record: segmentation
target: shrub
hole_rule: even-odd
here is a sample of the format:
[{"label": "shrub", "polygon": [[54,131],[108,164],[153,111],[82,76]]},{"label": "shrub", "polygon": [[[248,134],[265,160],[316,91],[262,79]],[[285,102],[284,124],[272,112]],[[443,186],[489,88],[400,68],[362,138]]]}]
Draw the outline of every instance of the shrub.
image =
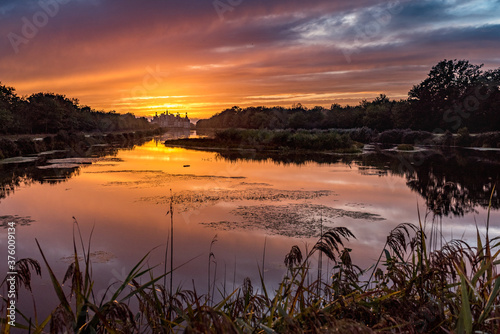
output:
[{"label": "shrub", "polygon": [[402,143],[402,140],[405,130],[397,129],[391,129],[393,130],[388,130],[383,132],[378,135],[377,141],[384,144],[395,144]]},{"label": "shrub", "polygon": [[271,141],[272,144],[278,147],[285,147],[289,145],[291,133],[288,131],[278,130],[276,131],[275,131]]},{"label": "shrub", "polygon": [[369,143],[373,141],[377,135],[376,131],[367,127],[361,127],[363,128],[358,128],[352,129],[346,132],[352,140],[363,143]]},{"label": "shrub", "polygon": [[55,145],[54,138],[53,136],[48,136],[44,138],[43,137],[43,142],[45,146],[46,150],[53,150]]},{"label": "shrub", "polygon": [[106,135],[105,138],[105,139],[107,143],[111,143],[115,141],[116,139],[115,140],[115,135],[111,133],[110,133]]},{"label": "shrub", "polygon": [[33,154],[38,153],[37,150],[36,145],[34,141],[28,138],[21,138],[16,141],[17,146],[19,150],[22,155],[29,154]]},{"label": "shrub", "polygon": [[70,137],[67,131],[65,130],[61,130],[56,134],[55,139],[55,140],[60,142],[69,143],[70,141]]},{"label": "shrub", "polygon": [[21,155],[21,153],[16,144],[16,143],[8,139],[0,139],[0,149],[3,153],[4,157],[7,158]]},{"label": "shrub", "polygon": [[430,132],[424,131],[419,131],[405,130],[403,134],[401,142],[404,144],[413,144],[425,142],[429,142],[434,136],[434,134]]},{"label": "shrub", "polygon": [[397,150],[404,151],[410,151],[414,150],[414,146],[411,144],[400,144],[397,146]]},{"label": "shrub", "polygon": [[242,139],[242,130],[235,129],[233,128],[215,132],[215,139],[219,141],[226,142],[237,143],[241,143]]},{"label": "shrub", "polygon": [[474,146],[479,147],[496,148],[500,147],[500,132],[490,132],[486,133],[483,133],[479,134],[473,138],[471,138],[473,147]]},{"label": "shrub", "polygon": [[40,152],[47,151],[47,147],[44,141],[42,140],[36,140],[35,142],[34,140],[36,151],[36,152]]},{"label": "shrub", "polygon": [[457,139],[457,145],[459,146],[463,146],[465,147],[470,146],[471,142],[471,138],[468,129],[465,127],[461,128],[457,131],[458,136]]},{"label": "shrub", "polygon": [[306,149],[311,149],[311,136],[310,136],[304,131],[299,131],[293,134],[292,135],[290,140],[291,146],[291,147],[299,149],[299,148]]},{"label": "shrub", "polygon": [[452,145],[453,143],[453,134],[448,130],[447,129],[443,136],[442,145],[448,147]]}]

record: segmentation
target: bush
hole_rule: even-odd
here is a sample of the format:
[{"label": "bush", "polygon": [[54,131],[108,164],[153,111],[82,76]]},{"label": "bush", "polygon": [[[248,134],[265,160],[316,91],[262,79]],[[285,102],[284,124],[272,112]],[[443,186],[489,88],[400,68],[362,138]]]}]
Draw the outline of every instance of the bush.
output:
[{"label": "bush", "polygon": [[21,153],[16,144],[16,143],[10,140],[6,139],[0,139],[0,150],[2,151],[5,158],[13,157],[21,155]]},{"label": "bush", "polygon": [[330,150],[352,148],[354,144],[348,133],[340,134],[336,131],[314,130],[268,130],[246,129],[228,129],[216,132],[214,141],[228,147],[234,147],[240,145],[253,148],[262,149],[270,149],[289,148],[309,150]]},{"label": "bush", "polygon": [[478,135],[472,139],[472,145],[477,147],[494,148],[500,148],[500,132],[489,132],[487,133],[478,134]]},{"label": "bush", "polygon": [[471,142],[471,138],[468,129],[465,127],[461,128],[457,131],[458,136],[457,139],[457,145],[466,147],[470,146]]},{"label": "bush", "polygon": [[61,130],[56,134],[55,139],[55,140],[60,142],[69,143],[70,141],[70,137],[67,131],[65,130]]},{"label": "bush", "polygon": [[304,131],[299,131],[291,135],[290,141],[291,147],[299,149],[299,148],[306,149],[311,149],[312,137]]},{"label": "bush", "polygon": [[275,131],[271,141],[272,144],[278,147],[284,147],[289,146],[290,138],[291,133],[288,131],[279,130]]},{"label": "bush", "polygon": [[448,147],[452,145],[453,143],[453,137],[452,133],[448,130],[447,129],[443,136],[441,145]]},{"label": "bush", "polygon": [[407,130],[395,129],[391,129],[393,130],[388,130],[383,132],[378,135],[377,141],[384,144],[397,144],[402,143],[402,139],[404,134]]},{"label": "bush", "polygon": [[233,128],[215,132],[215,139],[219,141],[226,142],[237,143],[241,143],[242,139],[242,130],[235,129]]},{"label": "bush", "polygon": [[115,140],[115,135],[111,133],[110,133],[106,135],[105,138],[105,139],[107,143],[111,143],[115,141],[116,139]]},{"label": "bush", "polygon": [[44,138],[43,137],[43,142],[45,146],[46,150],[53,150],[54,148],[55,143],[54,142],[54,137],[52,136],[48,136]]},{"label": "bush", "polygon": [[400,144],[397,146],[397,150],[404,151],[410,151],[414,150],[414,146],[411,144]]},{"label": "bush", "polygon": [[121,134],[116,134],[114,138],[115,138],[115,141],[119,143],[123,143],[127,141],[127,140],[124,135],[120,133]]},{"label": "bush", "polygon": [[350,131],[346,132],[352,140],[363,143],[368,143],[372,142],[375,137],[377,136],[377,132],[374,130],[367,127],[363,127],[361,128],[351,129]]},{"label": "bush", "polygon": [[402,139],[402,143],[405,144],[411,144],[413,145],[417,143],[428,142],[430,142],[434,135],[433,133],[425,131],[419,131],[405,130],[403,134]]},{"label": "bush", "polygon": [[36,145],[34,141],[28,138],[21,138],[16,141],[16,144],[19,150],[22,155],[29,154],[33,154],[38,153],[37,150]]},{"label": "bush", "polygon": [[47,151],[47,147],[44,141],[42,140],[35,140],[34,142],[36,151],[37,153]]}]

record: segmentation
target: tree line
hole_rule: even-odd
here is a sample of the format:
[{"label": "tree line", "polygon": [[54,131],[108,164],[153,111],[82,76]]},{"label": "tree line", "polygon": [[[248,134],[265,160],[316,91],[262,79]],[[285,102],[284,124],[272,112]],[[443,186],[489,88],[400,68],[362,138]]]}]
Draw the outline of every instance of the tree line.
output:
[{"label": "tree line", "polygon": [[484,71],[481,65],[475,65],[466,60],[449,60],[445,59],[433,67],[424,81],[412,87],[406,99],[390,100],[385,94],[381,94],[372,101],[363,100],[356,106],[344,106],[334,103],[329,109],[319,106],[308,108],[298,103],[289,108],[281,107],[250,107],[243,109],[237,106],[225,110],[205,120],[198,121],[197,129],[212,128],[291,129],[345,129],[365,127],[379,131],[394,129],[405,129],[420,130],[440,133],[446,131],[455,132],[465,127],[471,132],[500,131],[500,68]]},{"label": "tree line", "polygon": [[53,134],[62,130],[70,132],[84,131],[89,132],[96,131],[105,132],[149,129],[151,125],[146,118],[136,118],[132,113],[120,114],[113,111],[107,112],[94,110],[87,106],[80,106],[78,99],[70,99],[63,95],[51,93],[37,93],[27,97],[19,97],[16,93],[14,88],[0,84],[0,134],[29,134],[42,133]]}]

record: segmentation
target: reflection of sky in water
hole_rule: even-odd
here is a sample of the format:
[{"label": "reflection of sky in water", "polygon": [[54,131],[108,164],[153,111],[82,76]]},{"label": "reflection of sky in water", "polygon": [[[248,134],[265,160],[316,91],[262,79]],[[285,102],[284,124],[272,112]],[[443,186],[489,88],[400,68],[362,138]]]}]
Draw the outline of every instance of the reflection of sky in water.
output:
[{"label": "reflection of sky in water", "polygon": [[[175,284],[190,289],[194,278],[198,292],[204,293],[208,254],[211,241],[216,234],[218,240],[213,247],[217,265],[217,281],[221,286],[225,280],[229,290],[234,283],[239,284],[249,275],[258,286],[258,267],[262,260],[262,253],[266,242],[266,279],[272,287],[286,273],[282,261],[292,245],[311,248],[316,238],[290,238],[260,229],[222,229],[204,226],[222,221],[231,222],[234,226],[245,221],[245,217],[234,213],[243,206],[277,205],[291,209],[308,203],[347,211],[362,212],[378,215],[385,220],[364,219],[342,214],[332,219],[334,226],[345,226],[351,229],[357,239],[349,243],[354,261],[363,268],[368,268],[378,258],[389,231],[401,222],[418,223],[417,208],[425,216],[425,203],[419,195],[408,188],[405,179],[395,175],[383,176],[376,173],[358,173],[358,165],[305,163],[301,165],[278,165],[269,161],[244,161],[230,162],[216,157],[214,153],[163,147],[151,142],[143,146],[119,152],[112,164],[105,160],[81,169],[79,175],[59,184],[33,184],[24,186],[0,202],[0,216],[9,215],[29,216],[36,221],[29,226],[17,226],[17,257],[32,257],[42,262],[33,239],[37,238],[59,277],[63,277],[67,264],[64,259],[72,254],[73,215],[79,221],[84,240],[88,240],[91,229],[95,228],[90,251],[109,253],[109,262],[93,264],[96,286],[107,286],[114,277],[119,278],[149,251],[153,249],[148,263],[163,268],[164,251],[170,229],[170,218],[166,214],[169,208],[170,189],[184,203],[175,205],[174,225],[175,266],[183,265],[174,275]],[[445,217],[442,222],[444,239],[463,237],[471,243],[475,242],[474,218],[483,232],[487,213],[478,207],[478,213],[460,218]],[[45,270],[43,278],[36,281],[45,289],[35,289],[35,294],[55,299],[47,272]],[[491,233],[497,235],[500,229],[498,211],[492,211]],[[0,244],[3,253],[6,247],[6,231],[2,230]],[[247,195],[261,192],[263,200],[250,199]],[[271,196],[280,191],[293,195],[277,198]],[[321,196],[305,196],[321,190],[326,192]],[[426,218],[429,232],[432,224],[432,216]],[[316,212],[314,219],[320,217],[322,212]],[[217,193],[225,195],[217,201]]]}]

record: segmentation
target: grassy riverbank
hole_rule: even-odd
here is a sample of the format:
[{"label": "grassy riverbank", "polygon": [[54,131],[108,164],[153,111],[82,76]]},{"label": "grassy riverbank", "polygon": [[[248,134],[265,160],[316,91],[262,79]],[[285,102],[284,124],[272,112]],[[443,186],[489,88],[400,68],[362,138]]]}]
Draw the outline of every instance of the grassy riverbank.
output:
[{"label": "grassy riverbank", "polygon": [[347,134],[340,134],[334,131],[312,130],[269,130],[227,129],[215,132],[213,138],[198,138],[167,140],[164,145],[195,148],[216,149],[251,149],[259,151],[287,151],[292,150],[315,151],[324,151],[340,153],[356,153],[361,151],[362,144],[355,142]]},{"label": "grassy riverbank", "polygon": [[54,135],[44,135],[38,136],[34,135],[28,136],[0,136],[0,159],[35,154],[47,151],[58,150],[67,150],[71,152],[76,156],[85,156],[85,152],[94,145],[107,144],[126,144],[147,137],[160,134],[164,131],[159,128],[154,129],[123,132],[116,132],[92,134],[87,135],[82,132],[68,132],[63,130]]},{"label": "grassy riverbank", "polygon": [[[69,266],[64,279],[57,278],[50,268],[50,260],[44,256],[43,248],[38,245],[54,291],[60,304],[46,319],[29,322],[22,315],[23,309],[18,309],[16,327],[32,333],[47,332],[50,326],[50,333],[76,332],[81,333],[167,333],[183,331],[187,333],[438,333],[493,333],[500,329],[499,312],[496,306],[499,302],[500,278],[496,270],[500,248],[499,237],[490,239],[488,232],[489,218],[485,230],[477,232],[477,245],[470,245],[460,240],[453,240],[436,249],[431,249],[427,235],[434,235],[435,231],[424,231],[422,222],[400,224],[391,231],[376,263],[368,268],[360,268],[351,261],[349,242],[355,236],[347,229],[339,226],[324,233],[310,251],[294,246],[284,257],[283,279],[276,289],[269,289],[262,274],[266,268],[264,247],[262,260],[257,269],[261,280],[253,283],[248,277],[238,289],[226,292],[222,282],[210,280],[210,268],[207,276],[209,293],[201,295],[194,289],[172,291],[164,284],[173,272],[154,276],[153,269],[147,266],[147,255],[131,270],[124,280],[115,284],[102,299],[96,300],[94,296],[90,249],[75,241],[74,263]],[[31,290],[32,273],[41,273],[41,267],[35,260],[24,259],[15,264],[20,285]],[[326,273],[319,270],[327,260],[332,264]],[[3,333],[8,333],[10,329],[2,317]],[[6,315],[6,303],[0,311]],[[212,252],[208,258],[209,268],[212,260]],[[2,288],[8,283],[4,280]]]},{"label": "grassy riverbank", "polygon": [[289,152],[306,153],[316,152],[333,153],[361,153],[364,144],[376,143],[385,146],[399,147],[406,151],[416,147],[436,147],[440,148],[461,147],[500,148],[500,132],[492,132],[476,134],[470,134],[465,128],[460,130],[458,134],[454,135],[449,132],[441,133],[433,133],[424,131],[404,130],[399,129],[389,130],[379,133],[371,129],[365,128],[318,130],[286,130],[244,129],[221,129],[210,131],[204,130],[199,133],[208,133],[206,138],[190,138],[167,140],[164,145],[168,146],[218,151],[225,150],[254,150],[260,152],[275,152],[284,154]]}]

